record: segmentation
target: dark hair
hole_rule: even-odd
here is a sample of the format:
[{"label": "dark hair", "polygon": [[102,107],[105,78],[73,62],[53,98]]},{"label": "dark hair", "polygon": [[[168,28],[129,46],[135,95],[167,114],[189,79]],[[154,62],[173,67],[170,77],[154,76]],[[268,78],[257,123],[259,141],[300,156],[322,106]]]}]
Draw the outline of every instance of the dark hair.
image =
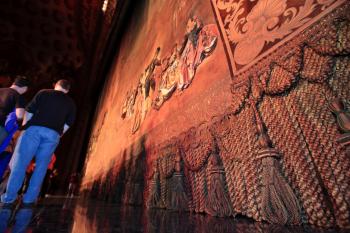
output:
[{"label": "dark hair", "polygon": [[68,91],[69,91],[71,87],[71,84],[68,80],[62,79],[58,81],[57,82],[58,86],[59,85],[64,89]]},{"label": "dark hair", "polygon": [[26,78],[28,77],[22,76],[17,75],[13,83],[15,85],[19,87],[28,87],[30,85],[30,81]]}]

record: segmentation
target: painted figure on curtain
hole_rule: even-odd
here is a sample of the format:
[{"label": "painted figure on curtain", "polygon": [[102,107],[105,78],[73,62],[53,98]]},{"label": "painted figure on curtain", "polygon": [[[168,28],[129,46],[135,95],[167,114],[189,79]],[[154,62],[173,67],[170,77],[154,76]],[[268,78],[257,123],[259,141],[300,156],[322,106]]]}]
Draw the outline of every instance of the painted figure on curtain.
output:
[{"label": "painted figure on curtain", "polygon": [[142,116],[143,97],[142,92],[142,86],[140,82],[137,87],[135,104],[134,105],[133,120],[132,133],[135,133],[139,128],[141,124]]},{"label": "painted figure on curtain", "polygon": [[121,115],[123,119],[127,117],[131,117],[133,113],[133,108],[135,103],[136,97],[136,91],[138,90],[131,90],[133,91],[128,91],[124,102],[122,108],[122,115]]},{"label": "painted figure on curtain", "polygon": [[181,90],[187,88],[190,84],[195,76],[195,72],[197,68],[202,62],[202,61],[212,53],[216,46],[217,41],[216,26],[212,24],[203,27],[202,22],[196,17],[194,17],[189,19],[187,23],[185,39],[183,45],[183,51],[181,52],[182,68],[182,79],[177,87]]},{"label": "painted figure on curtain", "polygon": [[158,89],[158,94],[153,103],[153,107],[156,109],[159,109],[163,102],[169,98],[176,89],[181,79],[182,81],[181,62],[180,58],[181,54],[179,52],[178,46],[179,45],[175,44],[170,55],[167,55],[162,61],[162,72],[159,78],[159,83],[160,82]]},{"label": "painted figure on curtain", "polygon": [[196,17],[192,17],[187,21],[186,32],[183,42],[179,48],[175,45],[169,58],[164,59],[165,65],[162,64],[165,69],[162,70],[160,84],[158,91],[158,96],[154,99],[153,107],[158,110],[161,107],[165,100],[169,99],[175,90],[183,91],[185,89],[190,85],[195,76],[196,71],[198,67],[203,61],[207,57],[213,52],[216,46],[218,37],[216,26],[217,25],[211,24],[203,26],[202,22]]},{"label": "painted figure on curtain", "polygon": [[142,121],[144,120],[147,114],[147,113],[151,107],[152,102],[153,98],[153,95],[155,88],[154,69],[155,71],[156,66],[160,66],[161,62],[159,57],[160,51],[160,47],[158,47],[151,62],[145,70],[145,71],[142,75],[140,81],[142,88],[142,92],[144,100],[142,110]]},{"label": "painted figure on curtain", "polygon": [[154,71],[156,66],[161,65],[159,57],[160,49],[159,46],[156,51],[152,60],[145,70],[141,75],[138,83],[136,89],[128,92],[125,100],[122,107],[122,111],[121,118],[128,118],[133,117],[132,133],[135,133],[139,128],[141,124],[144,120],[151,106],[153,95],[155,88]]},{"label": "painted figure on curtain", "polygon": [[[207,57],[213,52],[216,46],[218,38],[218,32],[215,24],[204,25],[197,17],[191,17],[187,22],[185,35],[181,45],[175,44],[169,54],[162,59],[159,58],[160,50],[158,46],[150,63],[141,75],[138,83],[136,89],[127,93],[126,98],[122,106],[121,115],[122,118],[133,118],[132,134],[137,131],[152,107],[158,111],[165,101],[169,99],[176,90],[182,91],[188,87],[194,79],[196,71],[199,66],[203,61]],[[154,72],[157,66],[161,66],[161,74],[156,78]],[[159,83],[156,93],[155,92],[156,83]]]}]

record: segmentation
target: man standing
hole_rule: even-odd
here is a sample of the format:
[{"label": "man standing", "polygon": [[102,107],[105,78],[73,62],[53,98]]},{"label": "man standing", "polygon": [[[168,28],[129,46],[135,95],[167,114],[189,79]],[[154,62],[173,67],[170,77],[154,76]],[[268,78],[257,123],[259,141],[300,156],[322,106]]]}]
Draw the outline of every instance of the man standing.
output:
[{"label": "man standing", "polygon": [[18,191],[22,185],[24,178],[26,169],[31,160],[35,157],[36,166],[30,180],[28,188],[22,199],[23,204],[33,204],[36,200],[39,194],[42,183],[52,156],[60,140],[60,136],[64,134],[74,122],[76,111],[76,107],[73,101],[67,94],[70,89],[70,83],[66,80],[59,80],[56,84],[54,90],[43,90],[37,93],[31,102],[27,106],[23,122],[24,130],[19,138],[14,152],[11,170],[6,192],[1,197],[2,204],[11,204],[15,202]]},{"label": "man standing", "polygon": [[26,77],[21,76],[17,76],[11,87],[7,88],[0,88],[0,144],[7,138],[8,134],[5,128],[5,122],[8,114],[15,110],[18,121],[23,119],[25,105],[24,100],[21,95],[25,93],[28,89],[29,81]]}]

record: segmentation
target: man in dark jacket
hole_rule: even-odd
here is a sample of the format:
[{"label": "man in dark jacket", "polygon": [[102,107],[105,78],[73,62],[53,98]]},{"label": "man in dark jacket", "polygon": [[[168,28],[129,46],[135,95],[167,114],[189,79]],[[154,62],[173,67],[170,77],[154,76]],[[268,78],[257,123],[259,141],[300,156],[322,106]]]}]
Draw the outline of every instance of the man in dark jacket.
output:
[{"label": "man in dark jacket", "polygon": [[59,80],[56,84],[54,90],[40,90],[26,108],[23,124],[25,129],[19,138],[14,152],[11,170],[6,192],[1,197],[2,204],[12,204],[16,199],[18,191],[22,185],[24,178],[26,169],[31,160],[35,157],[36,166],[30,180],[28,188],[22,199],[23,204],[33,204],[39,195],[40,189],[53,153],[59,143],[60,138],[69,128],[73,123],[75,119],[76,109],[75,103],[67,94],[70,88],[70,83],[66,80]]},{"label": "man in dark jacket", "polygon": [[7,88],[0,88],[0,145],[8,135],[8,133],[5,128],[5,122],[10,112],[15,111],[18,120],[22,120],[24,113],[25,104],[24,100],[21,95],[25,93],[28,89],[29,81],[26,77],[22,76],[17,76],[11,87]]}]

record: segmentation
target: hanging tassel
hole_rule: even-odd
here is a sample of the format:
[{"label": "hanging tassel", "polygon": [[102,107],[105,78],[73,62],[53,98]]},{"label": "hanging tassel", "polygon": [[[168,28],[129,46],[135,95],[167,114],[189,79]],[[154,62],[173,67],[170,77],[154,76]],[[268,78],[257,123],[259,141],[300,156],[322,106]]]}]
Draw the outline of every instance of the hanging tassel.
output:
[{"label": "hanging tassel", "polygon": [[280,173],[279,168],[279,164],[277,160],[278,156],[277,151],[272,148],[267,148],[264,150],[259,150],[259,158],[262,159],[263,169],[263,186],[262,190],[263,200],[263,205],[262,212],[265,220],[271,223],[280,224],[291,224],[295,225],[301,223],[301,218],[300,209],[297,198],[295,196],[292,189],[287,183]]},{"label": "hanging tassel", "polygon": [[180,211],[183,211],[188,210],[188,199],[184,185],[183,173],[181,171],[181,157],[178,152],[175,157],[175,170],[172,179],[172,187],[170,196],[169,201],[169,206],[168,204],[169,209]]},{"label": "hanging tassel", "polygon": [[171,195],[171,187],[169,187],[170,179],[173,176],[175,168],[175,163],[174,154],[176,154],[172,152],[172,146],[166,146],[160,151],[162,151],[162,155],[160,159],[158,161],[158,166],[160,177],[160,199],[159,208],[169,208],[169,195]]},{"label": "hanging tassel", "polygon": [[338,127],[340,131],[341,134],[337,137],[337,141],[341,146],[345,148],[347,155],[350,156],[350,113],[346,108],[345,104],[344,103],[341,99],[337,98],[328,104],[331,111],[335,114],[337,121]]},{"label": "hanging tassel", "polygon": [[209,176],[208,183],[208,193],[206,199],[206,205],[205,212],[213,216],[223,217],[234,216],[235,214],[232,208],[231,202],[226,190],[225,185],[226,184],[224,175],[224,171],[221,165],[219,156],[215,153],[210,156],[209,160],[209,164],[208,175]]},{"label": "hanging tassel", "polygon": [[329,103],[329,107],[332,112],[336,115],[337,121],[339,128],[342,133],[350,133],[350,115],[349,110],[348,112],[344,103],[341,99],[337,98],[331,102]]},{"label": "hanging tassel", "polygon": [[148,200],[146,204],[147,208],[157,208],[160,200],[160,190],[159,173],[157,172],[155,173],[154,173],[153,177],[150,183],[149,192],[149,196]]},{"label": "hanging tassel", "polygon": [[254,110],[259,137],[258,142],[260,148],[257,159],[261,159],[263,167],[263,172],[262,177],[263,181],[262,192],[262,214],[264,219],[270,223],[279,224],[292,224],[294,225],[301,224],[301,210],[296,197],[293,191],[281,173],[278,160],[280,158],[280,154],[276,149],[272,148],[272,143],[266,132],[264,125],[260,118],[254,102],[250,104]]}]

